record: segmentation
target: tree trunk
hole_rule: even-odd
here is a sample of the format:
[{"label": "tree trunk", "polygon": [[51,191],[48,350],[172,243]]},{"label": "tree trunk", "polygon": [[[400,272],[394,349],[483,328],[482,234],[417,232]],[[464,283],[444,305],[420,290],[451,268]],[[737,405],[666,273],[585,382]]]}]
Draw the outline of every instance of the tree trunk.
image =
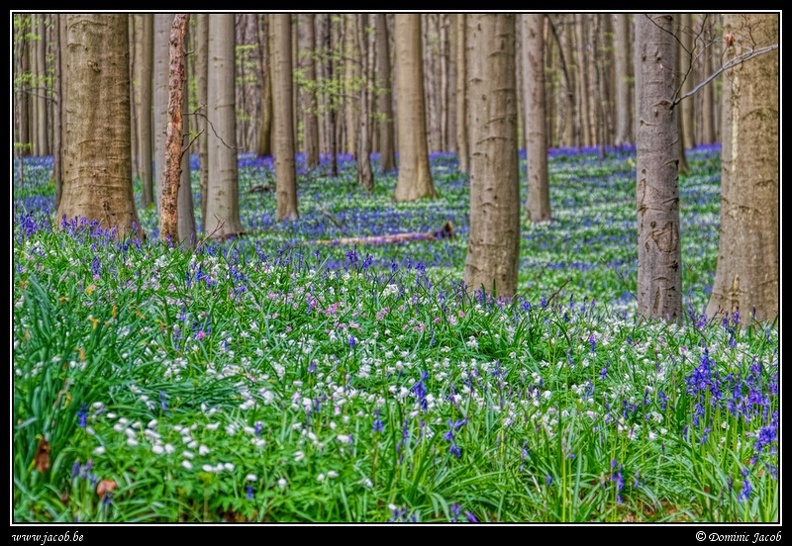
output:
[{"label": "tree trunk", "polygon": [[520,215],[515,44],[516,29],[515,14],[467,14],[467,47],[471,145],[470,196],[470,227],[463,283],[472,291],[481,289],[494,296],[512,297],[517,290],[520,235],[519,213]]},{"label": "tree trunk", "polygon": [[141,23],[141,43],[140,60],[136,66],[136,77],[140,91],[140,98],[138,114],[138,127],[139,175],[141,179],[142,187],[141,205],[146,209],[154,203],[154,192],[152,172],[152,82],[154,33],[153,29],[154,19],[152,14],[142,14],[138,16]]},{"label": "tree trunk", "polygon": [[140,38],[141,33],[139,17],[133,14],[129,14],[129,36],[130,50],[129,55],[130,63],[129,67],[130,75],[130,84],[131,136],[130,134],[132,160],[131,167],[132,179],[139,178],[139,154],[137,149],[138,145],[139,125],[139,106],[140,84],[137,74],[139,70],[141,50]]},{"label": "tree trunk", "polygon": [[135,207],[131,177],[130,102],[128,19],[127,14],[66,14],[66,51],[68,71],[65,110],[65,145],[68,150],[65,154],[66,168],[64,174],[63,193],[56,217],[68,222],[82,218],[98,221],[102,229],[114,229],[118,239],[131,234],[143,239],[144,235]]},{"label": "tree trunk", "polygon": [[169,42],[170,30],[174,15],[172,14],[156,13],[154,17],[154,48],[153,97],[154,106],[153,117],[154,149],[153,155],[154,161],[153,175],[155,191],[155,203],[159,208],[159,197],[162,193],[162,186],[166,151],[165,146],[165,134],[167,123],[169,52]]},{"label": "tree trunk", "polygon": [[[707,85],[701,91],[701,107],[702,125],[701,144],[711,144],[716,142],[714,112],[714,85]],[[700,29],[703,42],[702,47],[702,71],[705,79],[714,72],[713,53],[712,43],[714,39],[714,31],[712,27],[712,15],[704,15],[705,19],[701,21],[702,28]]]},{"label": "tree trunk", "polygon": [[637,87],[636,112],[638,119],[636,170],[637,174],[638,264],[637,290],[638,315],[648,319],[660,319],[675,323],[682,323],[682,300],[679,198],[677,175],[677,129],[675,111],[672,107],[675,88],[673,17],[667,14],[639,14],[636,19],[636,33],[639,64],[636,68],[636,74],[640,74],[641,85]]},{"label": "tree trunk", "polygon": [[209,14],[208,70],[207,87],[208,119],[208,165],[209,179],[207,201],[207,213],[204,220],[205,232],[214,239],[220,240],[243,233],[239,213],[238,180],[238,158],[235,123],[235,50],[234,15],[225,13],[219,14]]},{"label": "tree trunk", "polygon": [[36,52],[38,76],[36,88],[37,116],[36,120],[37,128],[37,139],[38,155],[43,156],[51,155],[48,144],[47,103],[48,86],[47,83],[45,28],[45,14],[38,14],[36,17],[36,32],[39,38],[36,42]]},{"label": "tree trunk", "polygon": [[63,24],[63,17],[59,14],[52,14],[54,44],[53,51],[54,55],[54,82],[53,99],[54,103],[53,126],[53,175],[56,191],[55,208],[58,208],[62,192],[63,171],[62,166],[62,150],[63,146],[62,139],[63,125],[62,127],[63,111],[62,53],[61,28]]},{"label": "tree trunk", "polygon": [[[691,13],[680,13],[680,57],[679,55],[681,82],[681,92],[683,96],[692,91],[695,81],[694,68],[693,64],[694,59],[692,17]],[[694,100],[689,98],[682,101],[680,105],[681,111],[679,115],[682,121],[682,128],[681,139],[686,148],[696,147],[695,131]]]},{"label": "tree trunk", "polygon": [[362,81],[359,93],[359,103],[360,107],[359,118],[360,122],[357,167],[358,183],[362,185],[366,191],[371,192],[374,188],[374,181],[371,163],[371,133],[370,126],[372,97],[371,90],[374,75],[373,70],[374,61],[372,52],[373,46],[369,38],[373,38],[373,33],[368,32],[368,14],[357,14],[358,44],[361,59],[360,70]]},{"label": "tree trunk", "polygon": [[427,197],[436,197],[430,171],[427,140],[423,71],[421,40],[421,16],[416,14],[395,14],[396,57],[397,73],[399,162],[397,183],[394,194],[395,201],[411,201]]},{"label": "tree trunk", "polygon": [[[779,317],[780,238],[779,223],[780,171],[779,156],[779,53],[777,49],[741,63],[723,73],[724,83],[722,126],[722,176],[719,251],[713,288],[706,315],[737,319],[745,327],[752,321],[773,321]],[[730,14],[724,14],[724,36],[734,36],[734,43],[725,50],[726,60],[751,50],[778,43],[780,15],[776,14]]]},{"label": "tree trunk", "polygon": [[207,203],[209,179],[208,159],[209,151],[209,146],[208,107],[207,91],[208,63],[209,19],[207,14],[196,14],[195,37],[195,69],[196,95],[199,111],[195,121],[200,134],[198,142],[198,153],[200,169],[199,178],[200,203],[202,227],[205,233],[207,224]]},{"label": "tree trunk", "polygon": [[260,26],[263,30],[259,34],[259,49],[262,62],[262,77],[263,81],[261,99],[261,121],[258,140],[257,151],[257,157],[272,156],[272,65],[271,61],[272,57],[269,45],[271,29],[269,27],[269,17],[265,14],[259,14],[260,20]]},{"label": "tree trunk", "polygon": [[389,41],[386,22],[386,14],[382,13],[374,14],[376,25],[377,47],[377,69],[378,113],[380,114],[379,131],[380,171],[386,173],[395,170],[396,166],[395,157],[392,96],[392,87],[390,63]]},{"label": "tree trunk", "polygon": [[528,182],[528,199],[526,205],[528,219],[535,223],[549,221],[551,216],[548,181],[545,86],[544,67],[544,47],[543,30],[544,14],[522,14],[520,20],[523,78],[523,100]]},{"label": "tree trunk", "polygon": [[467,76],[466,49],[466,17],[464,13],[457,13],[455,17],[455,22],[457,38],[457,46],[456,113],[456,138],[459,162],[459,171],[465,173],[469,172],[468,124],[467,111],[467,92],[466,88]]},{"label": "tree trunk", "polygon": [[301,111],[303,118],[303,136],[306,167],[311,169],[319,166],[319,139],[317,105],[315,88],[316,82],[316,68],[314,59],[316,44],[313,14],[299,14],[299,24],[301,40],[300,66],[308,88],[301,89]]},{"label": "tree trunk", "polygon": [[274,85],[273,103],[275,139],[276,215],[276,221],[293,220],[298,218],[298,209],[296,185],[294,138],[292,119],[293,104],[292,83],[292,33],[290,14],[270,14],[272,24],[274,61],[273,68]]},{"label": "tree trunk", "polygon": [[358,65],[355,14],[345,14],[344,19],[344,66],[345,70],[344,79],[344,112],[345,136],[344,145],[346,153],[355,156],[358,136],[357,132],[358,126],[358,107],[353,99],[358,91],[358,78],[360,77]]},{"label": "tree trunk", "polygon": [[631,114],[631,105],[629,83],[630,50],[631,42],[629,38],[629,14],[614,14],[615,38],[615,79],[616,127],[615,146],[622,147],[632,143],[633,124]]},{"label": "tree trunk", "polygon": [[[687,75],[689,68],[689,55],[682,47],[682,38],[687,32],[686,26],[683,23],[683,14],[674,14],[675,20],[675,36],[676,36],[674,49],[675,61],[675,81],[676,89],[680,89],[684,87],[683,81],[688,80]],[[685,138],[685,129],[683,125],[684,119],[684,110],[680,105],[675,115],[677,126],[677,133],[679,138],[677,140],[678,174],[688,174],[690,170],[686,158],[686,149],[689,145]]]},{"label": "tree trunk", "polygon": [[578,95],[577,93],[580,133],[580,146],[587,147],[592,145],[590,134],[589,102],[588,99],[589,92],[588,57],[588,43],[586,33],[585,14],[575,14],[574,26],[577,37],[576,57],[577,73],[579,78]]}]

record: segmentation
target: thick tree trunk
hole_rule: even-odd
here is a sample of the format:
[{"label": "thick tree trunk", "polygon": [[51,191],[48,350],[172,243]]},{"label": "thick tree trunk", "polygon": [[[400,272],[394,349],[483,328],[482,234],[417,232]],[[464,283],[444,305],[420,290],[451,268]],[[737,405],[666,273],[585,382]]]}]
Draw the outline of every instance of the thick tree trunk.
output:
[{"label": "thick tree trunk", "polygon": [[636,112],[638,119],[637,148],[638,273],[637,284],[638,315],[648,319],[660,319],[679,324],[683,319],[682,303],[680,225],[677,161],[677,124],[672,106],[675,88],[673,17],[668,14],[639,14],[636,19],[636,33],[639,64],[636,68],[636,74],[640,73],[640,85],[637,89]]},{"label": "thick tree trunk", "polygon": [[209,178],[206,216],[204,222],[205,232],[213,238],[220,240],[243,233],[239,214],[238,165],[238,156],[235,125],[235,70],[234,15],[225,13],[209,14],[208,72],[207,91],[209,138],[208,168]]},{"label": "thick tree trunk", "polygon": [[515,53],[515,14],[468,14],[466,18],[468,35],[467,46],[471,146],[470,197],[470,227],[464,277],[464,282],[469,290],[483,290],[495,296],[513,296],[517,290],[520,235],[519,216],[520,212],[517,128],[517,107]]},{"label": "thick tree trunk", "polygon": [[423,65],[421,55],[421,16],[416,14],[395,14],[396,59],[397,71],[399,161],[397,183],[394,194],[395,201],[411,201],[427,197],[436,197],[429,166],[424,92],[423,87]]},{"label": "thick tree trunk", "polygon": [[[753,321],[773,321],[779,317],[780,240],[779,221],[780,172],[779,155],[779,55],[778,50],[752,58],[724,72],[722,172],[720,231],[717,268],[711,297],[707,309],[707,315],[735,319],[738,312],[741,325],[746,326]],[[724,35],[734,37],[734,42],[725,52],[727,60],[747,51],[779,43],[779,14],[724,14]]]},{"label": "thick tree trunk", "polygon": [[298,217],[295,165],[295,150],[292,117],[293,106],[292,81],[292,51],[291,22],[289,14],[271,14],[273,40],[273,75],[275,84],[273,88],[273,100],[275,141],[276,221],[293,220]]},{"label": "thick tree trunk", "polygon": [[528,195],[526,207],[529,220],[533,222],[543,222],[551,220],[548,180],[545,85],[544,66],[544,47],[543,30],[544,14],[524,14],[520,16],[523,81],[523,99],[526,155],[527,159]]},{"label": "thick tree trunk", "polygon": [[117,237],[122,238],[130,234],[141,238],[145,237],[135,207],[131,178],[130,103],[128,20],[127,14],[66,14],[66,51],[68,76],[66,80],[65,126],[66,166],[64,173],[63,193],[57,214],[58,222],[84,218],[98,221],[101,227],[108,230],[114,228]]},{"label": "thick tree trunk", "polygon": [[466,49],[466,14],[460,13],[455,15],[455,23],[457,38],[457,67],[456,90],[456,133],[457,151],[459,159],[459,172],[469,173],[468,121],[467,114],[467,92],[466,88],[467,76]]}]

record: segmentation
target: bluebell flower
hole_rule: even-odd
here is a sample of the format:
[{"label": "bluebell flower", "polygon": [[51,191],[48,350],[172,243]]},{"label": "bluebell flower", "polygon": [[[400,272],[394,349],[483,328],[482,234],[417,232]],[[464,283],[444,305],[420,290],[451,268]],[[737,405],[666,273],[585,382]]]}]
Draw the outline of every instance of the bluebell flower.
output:
[{"label": "bluebell flower", "polygon": [[79,421],[79,426],[82,428],[86,428],[87,424],[87,414],[88,410],[87,406],[84,402],[81,408],[77,413]]}]

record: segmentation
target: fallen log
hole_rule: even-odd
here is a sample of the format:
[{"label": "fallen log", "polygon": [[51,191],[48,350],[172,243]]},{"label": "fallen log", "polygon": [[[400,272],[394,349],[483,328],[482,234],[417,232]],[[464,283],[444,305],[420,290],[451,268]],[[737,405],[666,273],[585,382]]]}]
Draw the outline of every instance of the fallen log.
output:
[{"label": "fallen log", "polygon": [[429,241],[454,238],[455,233],[451,221],[447,220],[439,230],[428,232],[413,232],[401,233],[378,236],[354,237],[347,237],[335,239],[310,241],[309,244],[324,245],[343,245],[366,244],[391,244],[423,240]]}]

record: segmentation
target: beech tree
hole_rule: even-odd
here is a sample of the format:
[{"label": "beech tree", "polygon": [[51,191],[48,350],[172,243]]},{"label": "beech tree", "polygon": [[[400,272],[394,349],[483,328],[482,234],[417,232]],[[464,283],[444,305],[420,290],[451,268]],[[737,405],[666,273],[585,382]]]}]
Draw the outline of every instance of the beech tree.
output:
[{"label": "beech tree", "polygon": [[483,289],[492,295],[513,297],[517,289],[520,234],[519,164],[518,159],[518,127],[515,52],[516,16],[512,14],[467,14],[467,45],[471,156],[470,173],[470,227],[464,274],[464,282],[469,290]]},{"label": "beech tree", "polygon": [[707,309],[707,316],[724,316],[731,319],[738,318],[743,326],[753,321],[774,321],[779,315],[779,181],[779,53],[776,49],[744,61],[738,61],[754,52],[778,44],[780,20],[778,14],[730,14],[724,14],[724,32],[727,70],[723,73],[724,85],[722,128],[721,214],[718,259],[713,289]]},{"label": "beech tree", "polygon": [[292,120],[293,112],[292,52],[291,20],[290,14],[271,14],[271,30],[273,34],[273,103],[275,142],[276,217],[278,221],[297,219],[298,209],[296,185],[294,133]]},{"label": "beech tree", "polygon": [[673,107],[675,89],[674,22],[671,14],[641,14],[636,17],[637,74],[641,84],[636,88],[637,144],[636,162],[637,180],[638,258],[637,290],[638,316],[681,323],[683,317],[682,304],[680,227],[677,157],[678,153],[676,111]]},{"label": "beech tree", "polygon": [[423,64],[421,56],[421,17],[417,14],[395,14],[395,30],[397,78],[398,145],[399,151],[397,183],[394,194],[395,201],[409,201],[436,196],[430,172],[426,124],[426,114],[423,84]]},{"label": "beech tree", "polygon": [[65,121],[64,158],[65,164],[62,197],[57,212],[57,218],[67,221],[83,218],[98,221],[103,229],[116,229],[116,236],[120,238],[129,235],[144,237],[135,206],[131,174],[131,137],[128,14],[66,14],[66,60]]}]

